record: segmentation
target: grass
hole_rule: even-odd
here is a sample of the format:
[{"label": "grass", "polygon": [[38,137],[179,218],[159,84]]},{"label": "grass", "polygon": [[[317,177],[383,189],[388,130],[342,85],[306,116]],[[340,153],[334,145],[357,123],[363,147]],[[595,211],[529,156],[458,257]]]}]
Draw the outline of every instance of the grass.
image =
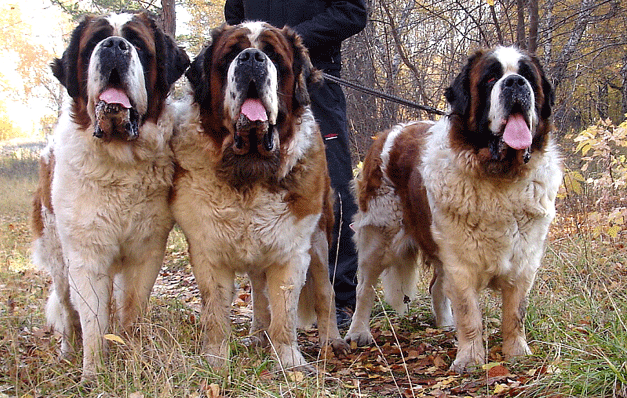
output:
[{"label": "grass", "polygon": [[[175,397],[332,397],[391,396],[444,396],[627,397],[627,253],[620,239],[610,240],[592,239],[586,228],[573,228],[571,222],[561,216],[553,229],[543,265],[530,296],[526,322],[527,336],[534,355],[506,365],[514,376],[498,383],[509,385],[507,392],[497,393],[494,385],[489,385],[482,372],[463,377],[450,375],[441,370],[430,385],[423,380],[429,375],[416,371],[411,358],[401,360],[394,350],[396,340],[402,346],[404,359],[413,350],[424,350],[427,357],[441,356],[448,365],[454,354],[453,334],[434,330],[427,292],[428,276],[421,281],[420,299],[412,303],[408,316],[400,317],[380,302],[374,310],[372,323],[378,334],[379,348],[362,349],[348,359],[329,361],[319,377],[306,377],[302,374],[282,372],[269,352],[244,346],[248,324],[245,313],[233,308],[234,327],[229,368],[221,372],[213,372],[201,356],[197,293],[189,270],[184,237],[176,228],[170,237],[163,275],[180,273],[175,285],[155,290],[147,313],[130,337],[112,329],[124,342],[110,344],[107,368],[91,385],[80,385],[80,361],[65,361],[58,358],[59,337],[46,326],[44,308],[49,286],[49,276],[33,268],[29,260],[30,234],[27,226],[31,195],[36,185],[36,159],[28,153],[2,152],[0,163],[0,397]],[[483,296],[485,332],[492,362],[499,362],[500,326],[500,302],[494,294],[486,292]],[[299,340],[309,361],[318,361],[318,346],[307,332]],[[479,382],[477,390],[456,390],[450,386],[465,386]],[[400,362],[409,364],[404,367],[394,367]],[[517,382],[527,388],[514,388]],[[408,389],[410,379],[414,390]]]}]

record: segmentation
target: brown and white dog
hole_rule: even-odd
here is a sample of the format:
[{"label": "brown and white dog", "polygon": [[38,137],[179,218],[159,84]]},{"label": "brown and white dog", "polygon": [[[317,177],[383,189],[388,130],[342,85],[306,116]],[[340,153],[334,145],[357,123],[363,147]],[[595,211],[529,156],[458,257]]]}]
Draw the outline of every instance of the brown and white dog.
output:
[{"label": "brown and white dog", "polygon": [[65,356],[72,354],[82,332],[83,352],[83,377],[92,378],[101,359],[103,336],[108,328],[112,298],[121,325],[127,328],[147,302],[150,292],[162,263],[167,236],[174,222],[167,201],[174,173],[173,157],[169,143],[173,127],[173,115],[166,101],[171,85],[182,75],[189,63],[186,53],[157,27],[154,20],[146,13],[134,14],[114,14],[104,17],[87,16],[74,30],[68,47],[60,59],[55,59],[52,68],[54,74],[65,87],[70,97],[69,106],[62,112],[52,139],[41,156],[39,186],[33,201],[34,262],[52,273],[53,284],[46,310],[48,322],[63,335],[62,351]]},{"label": "brown and white dog", "polygon": [[417,259],[422,258],[435,269],[431,287],[432,301],[437,327],[456,326],[459,348],[451,369],[460,372],[485,360],[481,311],[477,294],[486,287],[502,292],[503,353],[507,358],[530,353],[525,337],[523,324],[526,310],[526,298],[541,262],[549,226],[555,214],[555,200],[562,174],[561,161],[550,134],[552,127],[549,119],[553,102],[553,91],[537,59],[512,47],[499,47],[490,51],[480,51],[473,55],[445,94],[450,106],[450,113],[438,122],[416,122],[398,125],[380,135],[367,154],[362,172],[356,183],[359,205],[355,223],[359,261],[357,307],[346,339],[362,345],[370,343],[369,318],[374,299],[373,287],[382,273],[386,300],[402,311],[404,299],[415,293]]},{"label": "brown and white dog", "polygon": [[193,103],[181,106],[188,111],[177,124],[173,145],[177,166],[171,204],[175,218],[188,240],[191,263],[201,293],[203,306],[201,319],[205,335],[205,351],[211,364],[217,367],[223,366],[227,358],[230,329],[229,312],[234,292],[234,273],[247,273],[252,283],[254,313],[250,332],[263,340],[266,331],[282,366],[313,371],[299,351],[296,338],[297,314],[317,315],[321,344],[330,343],[336,351],[348,351],[348,345],[340,338],[335,319],[334,295],[328,276],[328,243],[333,221],[332,204],[324,146],[310,107],[307,83],[318,76],[299,37],[288,28],[278,29],[263,23],[255,22],[215,29],[211,44],[199,54],[186,74],[193,89]]}]

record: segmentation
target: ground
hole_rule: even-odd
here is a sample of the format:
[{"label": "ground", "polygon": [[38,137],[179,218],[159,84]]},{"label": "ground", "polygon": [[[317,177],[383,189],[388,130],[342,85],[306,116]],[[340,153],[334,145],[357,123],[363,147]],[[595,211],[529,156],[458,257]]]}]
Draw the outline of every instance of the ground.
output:
[{"label": "ground", "polygon": [[114,327],[108,337],[110,347],[107,366],[92,385],[80,384],[80,357],[66,362],[58,356],[59,336],[45,323],[44,308],[51,280],[46,273],[33,268],[29,258],[31,236],[28,225],[30,199],[36,183],[38,146],[1,146],[0,173],[0,397],[54,397],[77,396],[110,397],[267,397],[482,397],[539,396],[568,397],[627,396],[627,331],[624,315],[627,310],[627,267],[624,234],[615,239],[593,238],[580,214],[573,211],[568,198],[560,199],[559,214],[550,234],[546,255],[530,296],[526,326],[528,340],[534,355],[512,363],[503,361],[500,349],[500,314],[498,297],[488,292],[483,295],[484,328],[490,363],[462,377],[447,370],[456,353],[454,332],[434,329],[427,291],[428,271],[421,280],[418,298],[410,303],[408,315],[399,317],[382,302],[376,303],[371,324],[376,343],[373,347],[354,348],[347,358],[337,358],[328,350],[320,351],[315,329],[299,331],[299,344],[307,359],[318,366],[319,377],[283,371],[273,358],[271,351],[247,346],[251,312],[250,289],[246,278],[239,278],[231,314],[233,331],[229,369],[215,371],[208,367],[201,354],[202,334],[199,325],[200,298],[189,264],[185,239],[177,227],[170,235],[165,262],[151,296],[149,312],[141,319],[132,335],[123,334]]}]

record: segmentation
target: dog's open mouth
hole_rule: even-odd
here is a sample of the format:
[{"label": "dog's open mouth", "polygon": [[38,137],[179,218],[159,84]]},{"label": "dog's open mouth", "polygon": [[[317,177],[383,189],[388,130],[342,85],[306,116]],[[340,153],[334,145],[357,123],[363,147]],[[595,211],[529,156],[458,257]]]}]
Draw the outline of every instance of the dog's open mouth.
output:
[{"label": "dog's open mouth", "polygon": [[139,133],[139,116],[136,110],[132,107],[131,101],[125,91],[115,85],[110,85],[100,93],[95,110],[96,122],[94,133],[95,137],[110,141],[114,138],[129,141],[137,140]]},{"label": "dog's open mouth", "polygon": [[278,140],[274,131],[275,126],[270,124],[267,111],[261,99],[253,95],[250,95],[243,103],[241,107],[240,114],[236,122],[235,127],[233,150],[238,155],[245,155],[251,152],[256,152],[263,156],[272,156],[277,144],[274,140]]},{"label": "dog's open mouth", "polygon": [[489,148],[492,159],[498,161],[505,159],[510,148],[516,152],[522,162],[527,163],[530,159],[533,138],[528,119],[522,111],[515,110],[511,112],[507,118],[502,121],[501,135],[496,135],[490,142]]},{"label": "dog's open mouth", "polygon": [[532,134],[526,119],[521,113],[511,113],[505,122],[502,138],[505,143],[510,147],[516,150],[524,150],[529,148],[532,144]]}]

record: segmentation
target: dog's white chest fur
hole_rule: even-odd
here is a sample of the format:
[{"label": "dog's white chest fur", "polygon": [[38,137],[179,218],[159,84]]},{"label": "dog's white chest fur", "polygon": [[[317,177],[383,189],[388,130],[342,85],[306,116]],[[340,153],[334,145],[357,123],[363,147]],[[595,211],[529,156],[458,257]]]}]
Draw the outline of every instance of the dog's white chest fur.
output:
[{"label": "dog's white chest fur", "polygon": [[429,176],[425,181],[432,217],[432,228],[434,239],[439,247],[439,256],[455,256],[455,261],[444,261],[445,264],[463,264],[481,271],[484,278],[480,283],[485,287],[492,277],[510,275],[515,278],[521,273],[535,273],[536,269],[528,269],[530,265],[540,263],[527,260],[542,253],[549,225],[554,217],[556,193],[561,182],[561,173],[555,146],[550,142],[545,154],[535,154],[531,161],[537,163],[529,174],[516,181],[500,181],[496,179],[469,177],[463,172],[465,159],[463,152],[459,154],[449,148],[447,120],[443,120],[432,128],[429,142],[426,146],[421,168],[422,175]]}]

